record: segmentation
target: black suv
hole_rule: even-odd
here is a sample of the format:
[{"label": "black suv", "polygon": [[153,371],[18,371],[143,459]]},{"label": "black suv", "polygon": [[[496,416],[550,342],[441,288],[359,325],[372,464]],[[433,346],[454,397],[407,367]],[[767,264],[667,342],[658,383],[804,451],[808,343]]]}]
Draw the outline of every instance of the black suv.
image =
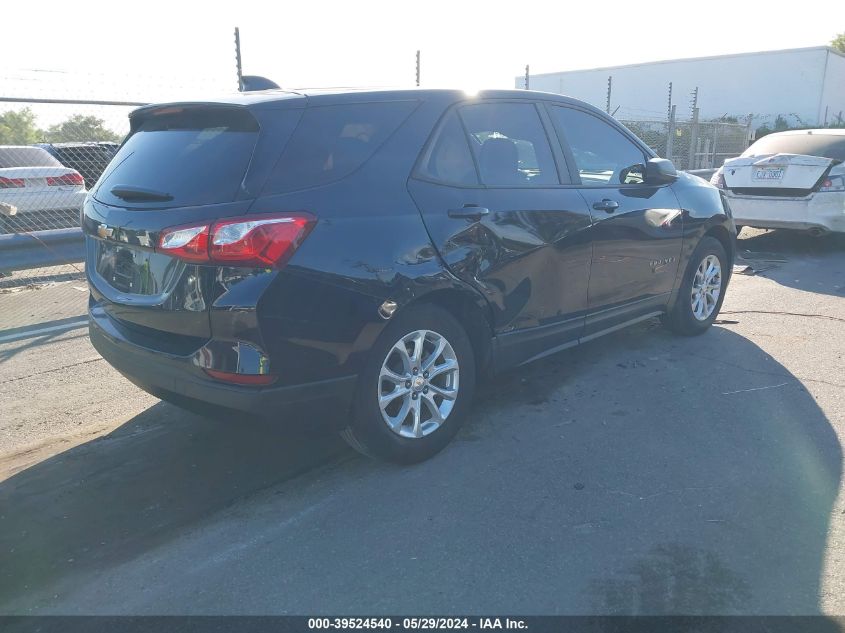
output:
[{"label": "black suv", "polygon": [[407,463],[436,454],[455,434],[469,410],[477,377],[536,359],[659,314],[666,325],[683,334],[703,333],[717,317],[729,280],[735,248],[735,226],[720,190],[697,178],[679,173],[612,118],[585,103],[561,96],[527,91],[486,91],[473,95],[451,90],[273,92],[244,93],[221,100],[148,106],[131,113],[131,132],[84,205],[91,340],[103,357],[144,390],[186,406],[209,405],[234,417],[257,415],[284,418],[301,403],[311,415],[335,419],[350,445],[365,453]]},{"label": "black suv", "polygon": [[86,184],[93,185],[99,178],[114,156],[119,146],[116,142],[95,142],[86,142],[42,143],[35,145],[44,149],[56,158],[62,165],[74,169],[80,173]]}]

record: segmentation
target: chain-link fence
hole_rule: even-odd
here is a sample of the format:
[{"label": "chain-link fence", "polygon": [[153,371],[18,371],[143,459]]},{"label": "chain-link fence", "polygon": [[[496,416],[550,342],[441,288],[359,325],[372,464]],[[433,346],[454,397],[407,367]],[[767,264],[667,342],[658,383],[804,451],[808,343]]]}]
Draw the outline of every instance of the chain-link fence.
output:
[{"label": "chain-link fence", "polygon": [[[22,101],[16,98],[0,97],[0,245],[9,254],[23,241],[40,253],[25,267],[0,264],[0,330],[85,313],[84,266],[82,259],[82,241],[79,232],[81,207],[88,189],[94,185],[116,152],[121,140],[128,130],[128,113],[135,105],[128,103],[118,105],[50,100]],[[74,248],[60,248],[49,239],[62,231],[75,234]],[[37,297],[29,293],[40,290]]]},{"label": "chain-link fence", "polygon": [[[677,168],[685,170],[719,168],[727,158],[737,157],[752,143],[754,131],[752,114],[728,113],[717,119],[701,118],[699,106],[707,101],[708,95],[696,88],[688,95],[673,94],[673,82],[667,81],[664,95],[630,80],[622,84],[622,88],[615,84],[612,76],[601,77],[596,73],[589,78],[566,79],[552,75],[531,78],[530,88],[561,93],[587,102],[605,111],[629,128],[660,156],[671,159]],[[523,87],[528,79],[517,79],[516,87]],[[661,101],[667,105],[656,111]]]},{"label": "chain-link fence", "polygon": [[85,314],[87,294],[84,278],[82,238],[79,230],[81,207],[87,191],[92,188],[116,152],[129,127],[128,113],[136,107],[151,102],[177,101],[196,94],[231,91],[232,77],[192,77],[188,81],[170,77],[107,77],[95,75],[0,69],[0,330]]},{"label": "chain-link fence", "polygon": [[[87,189],[93,186],[116,152],[120,141],[128,130],[128,113],[132,105],[111,106],[86,103],[46,103],[42,101],[21,102],[0,97],[0,234],[68,228],[79,226],[79,211]],[[55,119],[59,108],[73,112],[54,123],[42,126],[40,118]],[[39,116],[38,112],[49,112],[50,117]]]},{"label": "chain-link fence", "polygon": [[646,119],[620,119],[620,121],[640,138],[660,156],[671,159],[678,169],[704,169],[720,167],[726,159],[738,156],[748,147],[751,131],[750,126],[738,123],[715,121],[700,122],[693,119],[685,121]]}]

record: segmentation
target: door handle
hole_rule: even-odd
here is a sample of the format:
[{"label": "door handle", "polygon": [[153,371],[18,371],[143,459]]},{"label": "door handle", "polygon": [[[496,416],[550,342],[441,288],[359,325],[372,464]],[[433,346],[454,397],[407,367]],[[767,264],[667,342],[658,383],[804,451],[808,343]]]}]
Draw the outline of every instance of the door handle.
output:
[{"label": "door handle", "polygon": [[489,209],[475,205],[468,204],[463,206],[462,208],[452,209],[448,209],[448,216],[452,218],[465,219],[470,219],[479,220],[482,216],[490,214]]},{"label": "door handle", "polygon": [[594,202],[592,206],[594,210],[600,210],[604,211],[608,213],[612,213],[619,208],[619,203],[611,199],[605,198],[600,201]]}]

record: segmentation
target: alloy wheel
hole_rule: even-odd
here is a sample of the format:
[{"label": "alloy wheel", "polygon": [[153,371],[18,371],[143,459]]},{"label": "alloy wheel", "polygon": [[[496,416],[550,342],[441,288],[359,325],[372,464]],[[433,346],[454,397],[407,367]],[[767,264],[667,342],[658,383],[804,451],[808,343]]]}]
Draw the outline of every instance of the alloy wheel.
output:
[{"label": "alloy wheel", "polygon": [[445,421],[453,409],[458,394],[460,369],[456,354],[448,340],[438,333],[430,330],[416,330],[405,335],[392,346],[382,365],[378,383],[378,399],[383,420],[394,433],[407,438],[418,438],[428,435],[438,429]]},{"label": "alloy wheel", "polygon": [[719,258],[715,255],[709,254],[702,260],[696,270],[693,280],[691,292],[691,306],[694,317],[699,321],[705,321],[713,314],[720,296],[722,284],[722,272]]}]

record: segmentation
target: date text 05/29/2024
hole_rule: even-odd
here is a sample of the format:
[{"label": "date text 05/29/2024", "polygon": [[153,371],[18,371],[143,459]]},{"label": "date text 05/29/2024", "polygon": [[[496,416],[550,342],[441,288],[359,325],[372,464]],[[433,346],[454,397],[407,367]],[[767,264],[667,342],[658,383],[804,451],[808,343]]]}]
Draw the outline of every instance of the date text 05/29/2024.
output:
[{"label": "date text 05/29/2024", "polygon": [[363,629],[389,630],[393,629],[404,630],[439,630],[448,629],[469,630],[473,629],[484,630],[520,630],[528,628],[526,622],[520,619],[489,617],[464,618],[408,617],[395,621],[391,618],[362,618],[308,618],[308,626],[309,630],[340,630]]}]

